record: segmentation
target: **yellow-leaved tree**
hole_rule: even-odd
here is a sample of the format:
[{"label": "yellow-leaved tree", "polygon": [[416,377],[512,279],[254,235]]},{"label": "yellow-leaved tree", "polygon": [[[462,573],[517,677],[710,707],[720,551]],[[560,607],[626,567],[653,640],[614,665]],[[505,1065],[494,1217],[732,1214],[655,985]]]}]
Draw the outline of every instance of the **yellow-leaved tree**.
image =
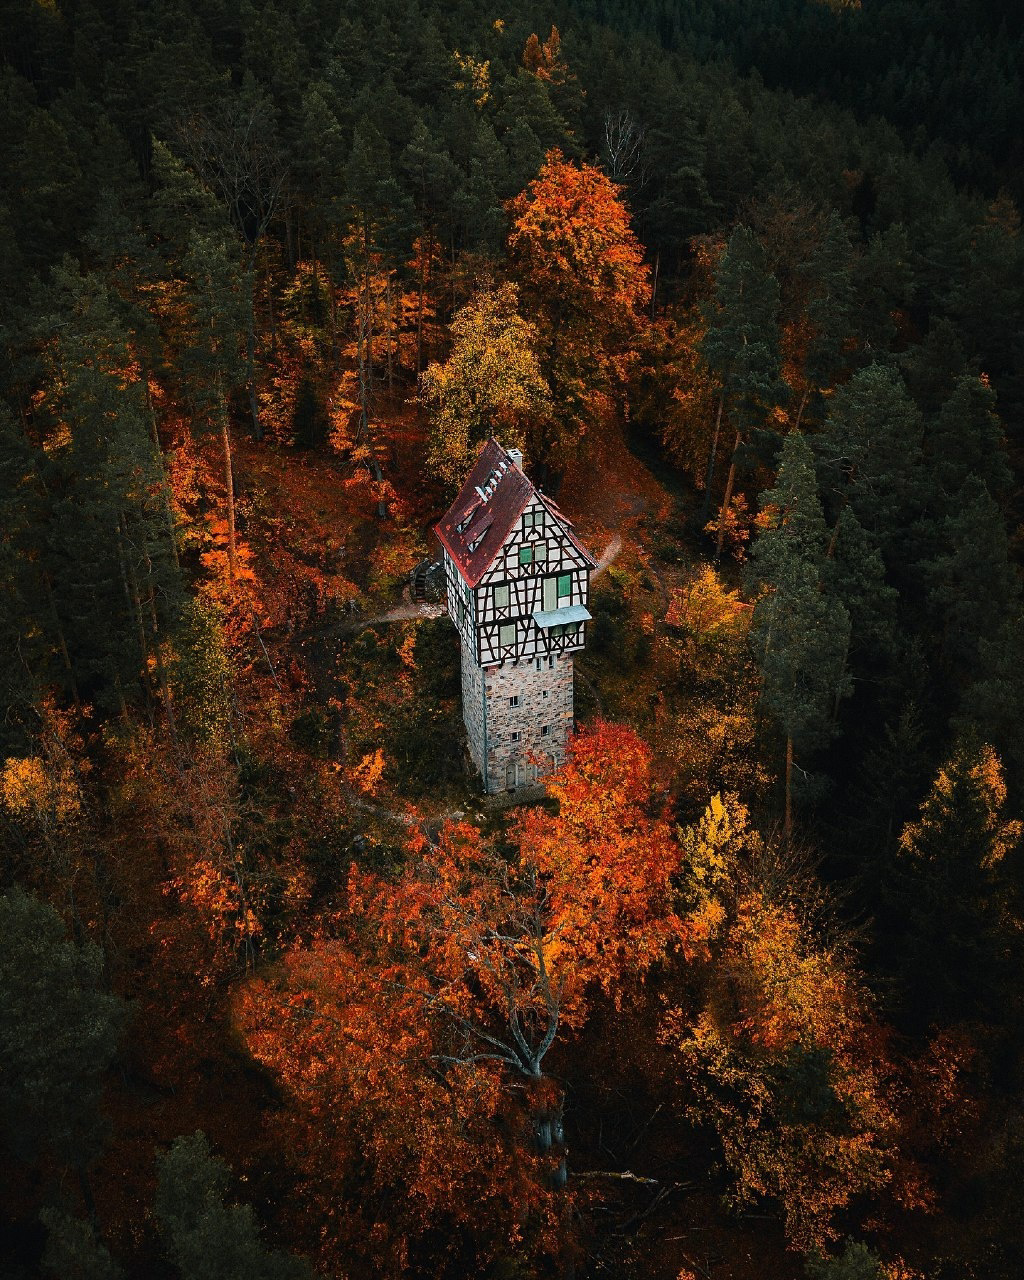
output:
[{"label": "yellow-leaved tree", "polygon": [[733,1181],[730,1199],[737,1207],[768,1200],[780,1206],[791,1246],[809,1252],[819,1251],[839,1235],[837,1220],[858,1196],[877,1193],[893,1180],[898,1122],[891,1100],[891,1069],[886,1057],[884,1031],[876,1022],[848,950],[825,929],[814,881],[783,842],[773,846],[749,826],[746,811],[735,797],[715,798],[700,822],[681,834],[689,883],[683,886],[690,914],[701,912],[711,937],[705,965],[691,968],[694,988],[666,1017],[662,1039],[677,1051],[691,1118],[715,1132]]},{"label": "yellow-leaved tree", "polygon": [[432,362],[421,377],[420,400],[427,406],[431,421],[430,461],[448,488],[457,489],[472,464],[478,444],[492,434],[500,437],[503,445],[523,448],[529,455],[532,425],[548,416],[551,398],[536,355],[537,329],[518,314],[518,288],[509,282],[495,287],[481,290],[455,316],[452,323],[453,349],[446,363]]}]

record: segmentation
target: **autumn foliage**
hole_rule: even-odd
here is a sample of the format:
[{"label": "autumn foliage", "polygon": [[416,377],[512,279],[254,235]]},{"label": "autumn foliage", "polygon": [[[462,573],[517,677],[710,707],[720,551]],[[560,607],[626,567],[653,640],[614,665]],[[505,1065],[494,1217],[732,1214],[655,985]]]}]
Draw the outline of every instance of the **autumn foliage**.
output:
[{"label": "autumn foliage", "polygon": [[[652,795],[651,756],[636,737],[621,728],[603,725],[578,739],[569,764],[551,783],[559,814],[528,810],[510,831],[510,844],[498,845],[467,824],[447,823],[436,843],[417,839],[407,869],[392,883],[352,869],[346,914],[337,921],[337,934],[290,953],[278,977],[248,984],[237,1013],[252,1053],[275,1070],[297,1102],[305,1136],[288,1148],[308,1153],[302,1164],[310,1188],[321,1178],[361,1187],[355,1199],[365,1215],[378,1196],[404,1188],[407,1198],[386,1224],[362,1222],[373,1248],[392,1258],[419,1245],[441,1216],[477,1249],[511,1248],[529,1231],[532,1246],[562,1254],[569,1246],[560,1086],[548,1074],[547,1055],[570,1051],[563,1041],[584,1025],[593,1000],[618,997],[686,935],[673,909],[672,881],[681,852]],[[334,1249],[358,1231],[353,1221],[335,1223]]]}]

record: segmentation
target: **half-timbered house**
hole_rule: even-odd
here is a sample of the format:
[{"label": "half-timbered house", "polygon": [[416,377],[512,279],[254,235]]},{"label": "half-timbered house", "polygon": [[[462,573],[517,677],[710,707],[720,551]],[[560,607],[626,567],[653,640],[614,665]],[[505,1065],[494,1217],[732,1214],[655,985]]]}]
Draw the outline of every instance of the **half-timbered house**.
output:
[{"label": "half-timbered house", "polygon": [[573,655],[584,646],[590,574],[596,564],[554,502],[535,488],[524,472],[522,455],[516,450],[507,451],[492,439],[486,443],[463,489],[435,529],[443,549],[448,610],[461,639],[463,712],[471,755],[481,773],[485,791],[492,793],[525,785],[562,764],[573,722]]}]

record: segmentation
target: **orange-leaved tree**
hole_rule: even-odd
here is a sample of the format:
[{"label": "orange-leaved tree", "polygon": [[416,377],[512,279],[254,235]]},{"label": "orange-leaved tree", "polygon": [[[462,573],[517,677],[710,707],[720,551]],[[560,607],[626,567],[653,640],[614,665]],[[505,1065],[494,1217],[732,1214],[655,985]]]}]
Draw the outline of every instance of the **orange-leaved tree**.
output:
[{"label": "orange-leaved tree", "polygon": [[553,1251],[567,1248],[567,1171],[562,1135],[562,1092],[546,1065],[549,1053],[582,1026],[594,999],[619,998],[676,939],[688,943],[687,929],[674,914],[672,881],[681,852],[653,797],[648,750],[630,731],[603,725],[577,739],[569,763],[550,783],[559,811],[530,810],[510,825],[507,842],[490,841],[466,823],[448,823],[436,844],[417,839],[403,873],[391,883],[353,869],[344,938],[324,939],[289,955],[277,977],[249,984],[240,1004],[240,1021],[254,1056],[278,1072],[297,1104],[296,1122],[304,1126],[303,1151],[322,1157],[310,1185],[328,1169],[345,1180],[354,1216],[336,1241],[387,1240],[375,1259],[394,1262],[445,1221],[464,1248],[487,1252],[518,1246]]},{"label": "orange-leaved tree", "polygon": [[508,244],[511,270],[540,337],[541,370],[552,392],[555,414],[537,462],[562,465],[595,416],[607,417],[622,392],[633,357],[633,344],[644,323],[640,310],[649,296],[648,271],[619,188],[597,167],[571,164],[556,150],[549,152],[539,174],[509,206],[512,223]]}]

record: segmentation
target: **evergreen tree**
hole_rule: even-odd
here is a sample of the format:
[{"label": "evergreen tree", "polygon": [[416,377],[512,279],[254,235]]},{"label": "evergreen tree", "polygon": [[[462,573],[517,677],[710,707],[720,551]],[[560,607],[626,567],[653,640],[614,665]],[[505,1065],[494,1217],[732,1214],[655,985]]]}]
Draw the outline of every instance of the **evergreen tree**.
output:
[{"label": "evergreen tree", "polygon": [[92,1224],[57,1208],[45,1207],[40,1211],[40,1218],[47,1230],[47,1239],[42,1260],[42,1271],[56,1280],[122,1280],[123,1271],[97,1236]]},{"label": "evergreen tree", "polygon": [[996,412],[996,396],[987,378],[963,374],[956,381],[950,394],[927,429],[925,439],[929,455],[929,468],[935,480],[956,508],[962,505],[959,496],[965,482],[972,478],[983,483],[994,500],[1006,494],[1011,482],[1011,474],[1007,458],[1004,431]]},{"label": "evergreen tree", "polygon": [[956,497],[955,508],[940,525],[940,548],[938,554],[923,566],[928,589],[927,598],[941,658],[948,671],[960,673],[960,680],[974,676],[979,670],[980,642],[999,634],[1003,621],[1016,615],[1020,598],[1020,586],[1017,571],[1010,561],[1004,519],[982,480],[972,477],[965,481]]},{"label": "evergreen tree", "polygon": [[117,1052],[127,1011],[123,1002],[105,988],[102,951],[91,942],[75,943],[67,939],[62,921],[52,908],[15,888],[0,899],[0,1057],[5,1065],[0,1080],[0,1141],[11,1157],[32,1162],[47,1154],[83,1173],[101,1146],[104,1128],[100,1102],[104,1074]]},{"label": "evergreen tree", "polygon": [[261,1243],[254,1214],[250,1206],[226,1204],[231,1172],[223,1161],[213,1155],[203,1133],[177,1138],[168,1152],[158,1159],[159,1177],[154,1212],[163,1242],[182,1280],[237,1280],[241,1275],[255,1280],[307,1280],[311,1273],[304,1262],[286,1254],[269,1250]]},{"label": "evergreen tree", "polygon": [[753,546],[748,571],[748,586],[757,591],[750,640],[761,671],[761,703],[785,741],[785,827],[788,840],[792,835],[792,783],[795,755],[825,745],[833,731],[834,707],[849,690],[846,662],[850,639],[850,616],[844,605],[824,589],[826,530],[816,482],[813,453],[804,437],[794,431],[785,440],[775,487],[762,495],[763,525]]},{"label": "evergreen tree", "polygon": [[902,990],[903,1015],[914,1028],[923,1030],[933,1023],[997,1016],[1006,989],[1008,936],[1003,932],[1006,891],[1003,861],[1020,840],[1021,825],[1002,816],[1007,795],[1000,762],[990,746],[961,744],[938,772],[916,820],[905,827],[901,837],[899,860],[890,890],[890,901],[902,926],[897,948],[896,971]]},{"label": "evergreen tree", "polygon": [[848,504],[881,555],[889,572],[904,576],[922,554],[922,530],[918,527],[924,508],[924,479],[922,471],[923,421],[898,374],[884,366],[874,365],[858,373],[833,396],[823,432],[817,441],[827,488],[836,512]]},{"label": "evergreen tree", "polygon": [[715,294],[707,314],[707,329],[701,344],[701,353],[719,382],[719,395],[714,432],[709,457],[702,520],[708,520],[721,425],[726,412],[735,431],[735,442],[720,514],[716,554],[721,554],[724,538],[725,518],[732,496],[740,450],[752,429],[765,426],[769,412],[780,396],[778,319],[779,284],[768,271],[763,247],[751,231],[740,225],[733,233],[715,272]]},{"label": "evergreen tree", "polygon": [[804,371],[807,383],[797,415],[795,426],[798,431],[809,399],[832,386],[844,364],[844,347],[850,335],[854,296],[851,274],[853,249],[841,216],[833,209],[821,240],[803,269],[808,291],[806,315],[810,336],[806,353]]}]

